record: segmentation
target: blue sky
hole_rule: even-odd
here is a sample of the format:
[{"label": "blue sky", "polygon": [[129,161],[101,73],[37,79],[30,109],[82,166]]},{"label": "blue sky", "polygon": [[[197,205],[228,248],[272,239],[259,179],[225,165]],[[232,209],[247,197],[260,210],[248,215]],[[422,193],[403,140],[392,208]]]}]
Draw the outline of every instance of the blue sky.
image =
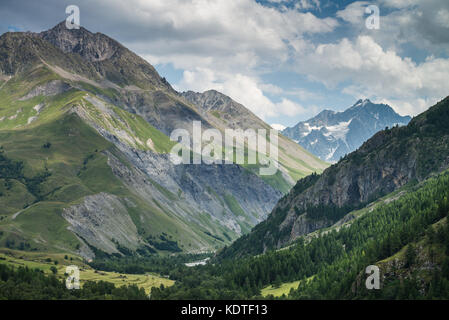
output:
[{"label": "blue sky", "polygon": [[[87,1],[43,0],[39,1],[3,0],[0,5],[0,33],[11,31],[43,31],[66,19],[65,7],[70,4],[78,5],[81,13],[81,24],[93,32],[102,32],[116,39],[149,61],[178,90],[204,91],[213,88],[230,96],[247,107],[270,124],[276,123],[289,126],[313,116],[324,109],[343,110],[360,98],[369,98],[374,101],[388,103],[400,114],[416,115],[449,94],[447,75],[449,71],[449,0],[387,0],[365,1],[294,0],[146,0],[107,0]],[[379,29],[367,29],[365,22],[369,15],[364,11],[368,5],[376,5],[380,11]]]}]

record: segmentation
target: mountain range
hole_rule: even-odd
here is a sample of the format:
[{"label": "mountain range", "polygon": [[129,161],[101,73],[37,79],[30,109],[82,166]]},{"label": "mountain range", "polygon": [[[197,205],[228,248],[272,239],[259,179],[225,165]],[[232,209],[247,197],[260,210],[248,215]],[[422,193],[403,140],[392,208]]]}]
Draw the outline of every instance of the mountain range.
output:
[{"label": "mountain range", "polygon": [[282,134],[294,140],[307,150],[321,159],[330,162],[336,162],[342,157],[360,147],[363,143],[377,132],[388,127],[392,127],[396,125],[407,125],[411,118],[408,116],[400,116],[389,105],[373,103],[368,99],[359,99],[353,106],[342,112],[337,112],[329,110],[324,110],[314,117],[306,121],[300,122],[294,126],[283,130]]},{"label": "mountain range", "polygon": [[[400,116],[389,106],[360,100],[345,112],[324,111],[315,117],[283,131],[279,138],[279,158],[268,155],[268,160],[278,162],[279,170],[272,176],[260,175],[262,161],[252,164],[174,164],[170,159],[170,150],[179,143],[169,138],[174,129],[183,129],[192,134],[194,121],[200,121],[203,129],[216,129],[222,134],[227,129],[271,129],[267,124],[238,102],[216,90],[177,92],[149,63],[108,36],[81,28],[69,30],[62,23],[42,33],[8,32],[0,37],[0,297],[8,299],[142,298],[161,299],[259,299],[273,295],[298,299],[380,299],[449,298],[449,96],[412,119]],[[83,288],[69,292],[65,286],[65,266],[79,264],[83,279],[107,280],[98,284],[83,281]],[[368,290],[365,285],[366,266],[379,266],[382,290]],[[311,153],[335,164],[330,165]],[[255,151],[248,143],[248,153]]]},{"label": "mountain range", "polygon": [[269,126],[239,103],[216,91],[178,93],[148,62],[104,34],[91,32],[83,28],[68,30],[64,22],[42,33],[22,32],[7,32],[0,37],[0,232],[0,246],[12,248],[25,247],[35,251],[66,251],[91,260],[99,254],[122,256],[131,252],[138,254],[211,251],[231,242],[265,219],[278,200],[299,179],[313,172],[321,172],[328,165],[286,137],[279,136],[279,170],[275,176],[258,175],[260,165],[217,164],[211,165],[173,165],[168,154],[175,143],[168,138],[172,130],[182,128],[192,133],[192,121],[201,121],[203,129],[215,128],[223,132],[225,128],[269,128]]}]

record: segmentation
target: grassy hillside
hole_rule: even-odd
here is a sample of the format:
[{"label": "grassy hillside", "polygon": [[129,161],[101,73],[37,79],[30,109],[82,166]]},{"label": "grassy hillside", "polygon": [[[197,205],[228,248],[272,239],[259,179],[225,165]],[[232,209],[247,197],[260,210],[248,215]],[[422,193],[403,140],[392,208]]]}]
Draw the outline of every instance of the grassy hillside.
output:
[{"label": "grassy hillside", "polygon": [[[151,236],[158,237],[162,231],[180,241],[183,247],[194,240],[201,241],[201,237],[210,238],[198,229],[197,235],[179,218],[168,215],[155,204],[144,201],[131,191],[112,173],[106,152],[120,156],[117,150],[74,114],[66,114],[58,119],[28,129],[9,131],[0,131],[3,154],[12,161],[19,161],[25,165],[20,175],[14,178],[0,178],[0,185],[2,212],[4,218],[0,223],[0,229],[5,233],[0,239],[0,244],[5,245],[6,241],[14,241],[14,248],[22,242],[29,243],[34,250],[67,250],[72,253],[80,245],[78,240],[67,228],[69,224],[61,217],[62,209],[80,202],[84,197],[102,192],[113,194],[123,199],[129,199],[134,205],[129,208],[129,214],[140,227],[139,231],[147,237]],[[38,184],[37,191],[31,191],[25,181],[43,173],[47,171],[50,175]],[[139,222],[144,211],[147,223]],[[50,147],[44,146],[50,143]]]},{"label": "grassy hillside", "polygon": [[300,283],[300,281],[294,281],[292,282],[288,282],[277,285],[270,285],[266,287],[261,290],[261,295],[264,297],[273,296],[275,297],[288,296],[288,295],[292,289],[297,289]]},{"label": "grassy hillside", "polygon": [[[158,238],[163,231],[185,248],[213,244],[216,240],[205,234],[201,228],[194,230],[178,217],[169,215],[155,202],[142,199],[121,182],[113,173],[108,163],[110,155],[117,157],[126,166],[131,167],[113,144],[101,137],[93,127],[100,127],[117,134],[126,143],[139,149],[165,153],[169,151],[173,144],[165,135],[150,125],[138,115],[134,115],[91,96],[87,92],[74,89],[55,95],[46,96],[41,95],[25,100],[19,99],[33,88],[51,80],[56,80],[60,78],[45,67],[38,67],[27,75],[11,78],[0,91],[0,119],[1,163],[5,168],[0,177],[1,232],[0,245],[15,248],[25,245],[31,250],[78,252],[81,243],[68,228],[69,224],[61,215],[64,208],[81,203],[86,196],[95,195],[101,192],[112,194],[133,204],[128,210],[132,220],[138,225],[141,236]],[[157,190],[167,196],[170,192],[154,182]],[[20,163],[20,169],[11,173],[11,167]],[[85,119],[79,118],[78,113],[85,115]],[[34,121],[29,122],[30,117],[35,117]],[[143,216],[147,221],[142,224]],[[76,109],[78,114],[71,111]]]}]

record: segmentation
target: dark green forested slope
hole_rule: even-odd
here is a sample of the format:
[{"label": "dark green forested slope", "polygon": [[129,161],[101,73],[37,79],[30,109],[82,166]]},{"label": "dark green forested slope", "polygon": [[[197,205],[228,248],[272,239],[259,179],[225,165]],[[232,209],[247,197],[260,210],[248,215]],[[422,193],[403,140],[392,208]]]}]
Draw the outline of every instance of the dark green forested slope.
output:
[{"label": "dark green forested slope", "polygon": [[[440,174],[422,183],[409,187],[409,191],[396,200],[377,207],[372,211],[356,220],[348,227],[313,238],[306,244],[302,239],[295,245],[285,250],[269,252],[263,255],[238,260],[234,259],[227,259],[216,265],[208,265],[192,269],[177,268],[172,271],[171,276],[180,280],[172,287],[152,290],[152,299],[181,299],[188,298],[199,299],[252,298],[260,295],[260,289],[272,283],[302,280],[298,290],[291,293],[291,298],[340,299],[367,298],[448,298],[449,270],[449,226],[446,218],[449,212],[449,171]],[[389,272],[382,284],[384,289],[374,292],[363,290],[363,272],[367,265],[378,264],[382,270]],[[391,262],[396,260],[396,269],[403,272],[391,272]],[[397,254],[406,258],[390,257]],[[404,249],[408,245],[413,249]],[[430,249],[433,253],[428,255]]]}]

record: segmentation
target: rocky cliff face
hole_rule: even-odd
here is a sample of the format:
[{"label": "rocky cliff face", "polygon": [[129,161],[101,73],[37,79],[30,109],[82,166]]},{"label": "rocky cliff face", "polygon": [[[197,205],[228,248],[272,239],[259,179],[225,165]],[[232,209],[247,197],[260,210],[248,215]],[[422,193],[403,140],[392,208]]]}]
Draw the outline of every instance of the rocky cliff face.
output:
[{"label": "rocky cliff face", "polygon": [[121,49],[121,45],[112,39],[100,33],[93,34],[84,28],[70,30],[66,28],[64,21],[50,30],[42,32],[40,35],[44,40],[48,41],[66,53],[75,53],[87,60],[92,62],[101,61],[112,58]]},{"label": "rocky cliff face", "polygon": [[103,34],[99,33],[94,34],[82,27],[78,29],[67,29],[64,21],[47,31],[34,35],[52,44],[63,51],[64,53],[80,57],[94,67],[97,74],[101,77],[121,86],[136,86],[143,89],[159,89],[173,91],[169,83],[159,76],[155,68],[143,59],[126,48],[116,41]]},{"label": "rocky cliff face", "polygon": [[70,223],[70,229],[82,239],[94,247],[108,253],[120,253],[115,246],[118,242],[121,246],[136,250],[139,245],[139,238],[136,227],[127,212],[126,206],[121,201],[119,197],[105,193],[100,193],[95,195],[85,197],[82,203],[65,209],[61,215]]},{"label": "rocky cliff face", "polygon": [[[208,213],[218,223],[240,235],[248,231],[256,224],[264,220],[277,201],[281,197],[281,193],[267,184],[259,177],[237,165],[174,165],[170,160],[168,154],[158,154],[151,151],[145,151],[134,149],[122,143],[116,141],[116,144],[136,168],[140,169],[148,177],[173,194],[179,196],[179,202],[189,206],[191,211]],[[171,208],[180,215],[184,214],[180,208]],[[167,207],[172,207],[172,203],[162,200]],[[139,188],[139,182],[133,182],[133,188]],[[236,208],[230,203],[226,201],[230,199],[236,203]]]},{"label": "rocky cliff face", "polygon": [[257,240],[263,243],[258,250],[263,250],[282,247],[301,236],[330,225],[343,217],[351,211],[399,188],[410,182],[423,180],[433,173],[441,171],[449,166],[449,131],[446,124],[449,119],[449,97],[442,101],[424,113],[415,118],[405,127],[397,127],[379,132],[365,143],[356,151],[348,155],[336,164],[325,170],[323,174],[310,176],[300,180],[290,193],[280,200],[267,220],[255,227],[250,235],[237,241],[234,250],[241,254],[248,250],[250,244]]},{"label": "rocky cliff face", "polygon": [[359,147],[369,138],[379,131],[387,127],[392,127],[398,124],[405,125],[412,119],[406,115],[405,117],[398,115],[389,105],[372,103],[369,99],[357,101],[354,105],[343,112],[337,112],[325,110],[313,118],[299,123],[293,127],[283,130],[283,134],[298,142],[302,146],[325,161],[335,162],[345,155],[355,150]]},{"label": "rocky cliff face", "polygon": [[[137,144],[132,140],[132,134],[117,130],[110,126],[106,126],[90,121],[89,117],[82,108],[74,111],[87,121],[105,138],[114,144],[123,154],[132,165],[158,184],[173,194],[177,194],[181,192],[183,201],[188,203],[195,212],[207,212],[226,226],[230,226],[238,234],[242,233],[240,225],[244,226],[244,231],[248,231],[253,226],[264,219],[274,206],[281,196],[281,192],[273,188],[256,175],[236,164],[215,165],[172,164],[169,153],[159,153],[154,150],[144,150],[136,148]],[[100,99],[87,95],[86,100],[103,112],[102,120],[103,124],[106,118],[112,115],[116,121],[122,121],[107,103],[103,103]],[[240,212],[233,212],[229,206],[222,206],[230,197],[237,200],[237,205],[244,210]],[[138,183],[134,183],[134,187],[138,187]]]}]

